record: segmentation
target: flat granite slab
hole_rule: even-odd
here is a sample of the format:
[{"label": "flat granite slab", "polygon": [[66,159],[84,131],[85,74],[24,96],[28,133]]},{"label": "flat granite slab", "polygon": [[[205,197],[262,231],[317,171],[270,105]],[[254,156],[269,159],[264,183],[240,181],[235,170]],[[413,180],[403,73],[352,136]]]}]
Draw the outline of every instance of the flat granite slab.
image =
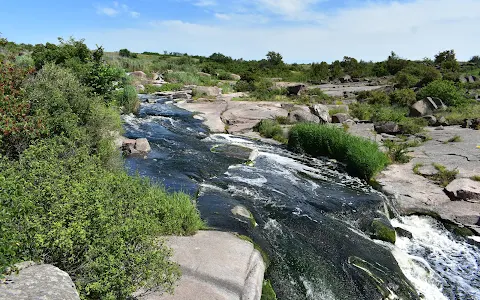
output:
[{"label": "flat granite slab", "polygon": [[249,242],[242,240],[230,233],[214,231],[201,231],[190,237],[169,237],[167,243],[173,250],[173,260],[181,266],[182,276],[178,283],[174,295],[151,293],[138,298],[145,300],[186,300],[192,299],[199,300],[225,300],[229,299],[257,300],[261,299],[262,286],[265,267],[261,254]]}]

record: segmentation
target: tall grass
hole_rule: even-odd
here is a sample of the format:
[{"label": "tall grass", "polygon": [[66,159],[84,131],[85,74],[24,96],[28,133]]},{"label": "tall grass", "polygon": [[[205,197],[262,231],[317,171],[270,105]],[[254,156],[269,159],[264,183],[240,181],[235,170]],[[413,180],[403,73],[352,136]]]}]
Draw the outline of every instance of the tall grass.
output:
[{"label": "tall grass", "polygon": [[354,136],[347,133],[342,129],[327,125],[309,124],[297,124],[290,130],[288,146],[292,151],[303,152],[315,156],[324,156],[336,159],[346,164],[346,169],[349,174],[368,180],[374,177],[375,175],[386,167],[389,161],[386,155],[380,151],[377,144],[363,138]]},{"label": "tall grass", "polygon": [[286,143],[287,141],[283,134],[283,130],[279,123],[273,120],[264,119],[255,126],[254,130],[259,132],[261,136],[268,138],[272,138],[282,143]]}]

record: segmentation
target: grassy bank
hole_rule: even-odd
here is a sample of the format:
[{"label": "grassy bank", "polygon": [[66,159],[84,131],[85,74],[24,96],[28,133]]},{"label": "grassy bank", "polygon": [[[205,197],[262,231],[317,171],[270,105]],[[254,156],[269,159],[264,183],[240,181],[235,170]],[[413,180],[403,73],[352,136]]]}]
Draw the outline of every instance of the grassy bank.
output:
[{"label": "grassy bank", "polygon": [[386,155],[380,151],[376,143],[359,137],[353,136],[347,133],[342,129],[327,125],[307,124],[297,124],[290,130],[288,145],[289,149],[298,152],[303,152],[313,156],[324,156],[335,159],[346,164],[346,169],[349,174],[368,180],[372,178],[379,172],[385,168],[389,161]]}]

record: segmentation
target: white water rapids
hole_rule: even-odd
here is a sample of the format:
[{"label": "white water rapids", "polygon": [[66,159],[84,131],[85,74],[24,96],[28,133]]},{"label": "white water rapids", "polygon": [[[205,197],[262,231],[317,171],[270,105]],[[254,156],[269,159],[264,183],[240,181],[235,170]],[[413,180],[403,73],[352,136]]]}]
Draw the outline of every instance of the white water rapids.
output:
[{"label": "white water rapids", "polygon": [[392,220],[392,225],[412,232],[413,238],[399,237],[393,250],[394,255],[407,278],[412,282],[419,293],[427,300],[441,300],[445,299],[466,300],[480,300],[480,252],[478,247],[469,244],[465,241],[456,238],[437,221],[428,217],[409,216],[403,217],[399,220]]}]

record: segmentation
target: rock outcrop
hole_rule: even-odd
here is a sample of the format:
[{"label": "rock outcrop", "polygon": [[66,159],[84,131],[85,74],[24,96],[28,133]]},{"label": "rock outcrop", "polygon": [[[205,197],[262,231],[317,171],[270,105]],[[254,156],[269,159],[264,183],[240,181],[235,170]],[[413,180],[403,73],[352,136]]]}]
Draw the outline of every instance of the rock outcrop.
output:
[{"label": "rock outcrop", "polygon": [[480,182],[476,181],[466,178],[460,178],[462,179],[457,179],[452,182],[445,188],[445,192],[454,200],[464,200],[476,202],[480,202]]},{"label": "rock outcrop", "polygon": [[24,264],[25,268],[20,267],[18,274],[14,273],[7,275],[4,281],[0,281],[0,299],[11,300],[39,299],[58,300],[80,300],[74,284],[68,274],[54,266],[46,264],[42,265],[36,265],[33,263]]},{"label": "rock outcrop", "polygon": [[341,124],[350,119],[350,116],[348,114],[342,113],[337,113],[332,116],[332,123],[341,123]]},{"label": "rock outcrop", "polygon": [[156,293],[141,295],[142,291],[138,293],[140,300],[173,300],[196,299],[211,299],[228,300],[232,299],[253,300],[260,300],[265,266],[261,255],[250,242],[242,240],[230,233],[211,231],[200,231],[195,236],[187,237],[169,237],[167,243],[173,250],[173,260],[180,265],[182,276],[173,295],[163,295]]},{"label": "rock outcrop", "polygon": [[332,120],[329,113],[329,109],[327,106],[320,104],[315,104],[309,108],[312,114],[318,117],[319,117],[321,123],[331,123]]},{"label": "rock outcrop", "polygon": [[395,122],[389,121],[391,122],[388,122],[376,123],[374,126],[375,131],[378,133],[395,134],[399,134],[401,131],[399,125]]},{"label": "rock outcrop", "polygon": [[145,154],[151,151],[151,148],[149,143],[147,139],[146,138],[132,139],[128,139],[122,138],[121,145],[122,150],[127,154]]},{"label": "rock outcrop", "polygon": [[222,89],[217,87],[202,86],[198,86],[193,88],[193,95],[198,96],[216,97],[221,95],[222,93]]},{"label": "rock outcrop", "polygon": [[433,113],[444,109],[448,107],[443,103],[444,102],[440,99],[435,97],[428,97],[424,99],[419,101],[418,101],[411,106],[409,115],[412,117],[422,117],[428,115],[432,115]]},{"label": "rock outcrop", "polygon": [[320,118],[306,110],[299,109],[294,111],[293,111],[288,114],[288,119],[290,123],[297,123],[301,122],[314,123],[320,123]]}]

